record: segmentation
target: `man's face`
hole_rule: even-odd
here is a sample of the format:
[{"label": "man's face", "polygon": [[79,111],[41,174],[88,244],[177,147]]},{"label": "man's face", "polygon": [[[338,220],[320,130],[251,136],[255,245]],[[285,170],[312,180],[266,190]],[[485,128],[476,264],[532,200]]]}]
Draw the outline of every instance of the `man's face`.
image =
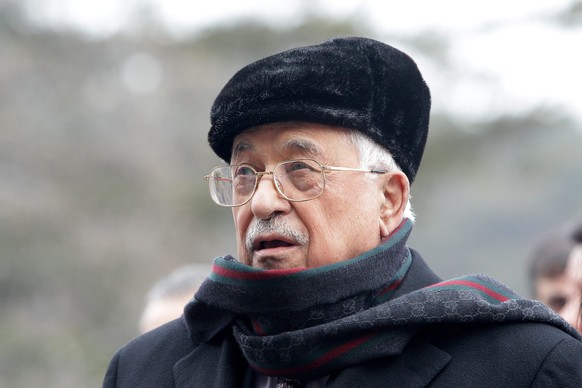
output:
[{"label": "man's face", "polygon": [[[321,197],[304,202],[292,202],[285,199],[276,189],[271,175],[262,176],[252,199],[245,205],[233,208],[239,260],[250,266],[266,269],[283,269],[305,267],[316,267],[352,258],[380,244],[384,232],[393,230],[402,220],[401,204],[394,205],[390,195],[386,195],[384,188],[387,181],[391,190],[403,183],[402,174],[394,172],[371,178],[367,173],[342,171],[326,173],[326,185]],[[234,140],[231,164],[248,164],[258,171],[270,171],[280,162],[305,158],[313,159],[324,165],[359,168],[357,151],[345,140],[345,129],[310,123],[275,123],[252,128],[238,135]]]},{"label": "man's face", "polygon": [[568,301],[560,313],[560,315],[574,327],[578,332],[582,333],[582,252],[582,244],[578,244],[571,251],[565,273],[567,277],[567,280],[571,287]]},{"label": "man's face", "polygon": [[557,313],[560,314],[567,302],[572,292],[572,286],[566,274],[562,273],[551,277],[541,277],[536,280],[536,299],[542,302],[551,308]]}]

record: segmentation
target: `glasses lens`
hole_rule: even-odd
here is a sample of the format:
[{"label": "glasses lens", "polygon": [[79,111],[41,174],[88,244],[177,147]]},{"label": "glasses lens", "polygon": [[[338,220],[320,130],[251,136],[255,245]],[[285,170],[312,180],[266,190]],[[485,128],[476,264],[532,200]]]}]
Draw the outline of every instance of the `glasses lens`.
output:
[{"label": "glasses lens", "polygon": [[209,184],[211,196],[216,203],[226,206],[237,206],[246,202],[252,195],[254,191],[256,179],[256,174],[254,170],[247,166],[226,166],[216,168],[211,172],[210,177]]},{"label": "glasses lens", "polygon": [[286,162],[278,165],[274,171],[274,177],[281,192],[289,199],[299,201],[312,199],[318,197],[323,191],[325,182],[323,172],[321,166],[317,162],[310,160],[299,160]]}]

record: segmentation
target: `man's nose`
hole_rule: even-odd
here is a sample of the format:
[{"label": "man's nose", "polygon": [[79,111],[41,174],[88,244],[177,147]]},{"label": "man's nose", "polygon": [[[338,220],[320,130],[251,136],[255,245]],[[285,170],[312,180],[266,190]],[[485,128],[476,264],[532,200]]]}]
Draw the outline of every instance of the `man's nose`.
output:
[{"label": "man's nose", "polygon": [[270,218],[275,214],[289,211],[290,207],[290,204],[288,200],[282,196],[275,185],[275,181],[272,175],[263,175],[257,184],[257,187],[254,195],[251,201],[251,210],[256,217],[262,219],[266,219]]}]

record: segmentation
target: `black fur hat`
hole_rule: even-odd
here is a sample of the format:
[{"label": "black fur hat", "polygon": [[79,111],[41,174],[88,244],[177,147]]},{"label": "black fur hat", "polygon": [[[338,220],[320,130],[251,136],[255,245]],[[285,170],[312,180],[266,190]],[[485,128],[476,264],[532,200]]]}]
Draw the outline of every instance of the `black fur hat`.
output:
[{"label": "black fur hat", "polygon": [[395,160],[412,183],[421,160],[427,137],[430,109],[430,92],[414,61],[401,51],[378,41],[357,37],[331,39],[319,45],[296,48],[262,59],[243,68],[235,74],[218,95],[211,110],[211,128],[207,137],[211,147],[221,159],[230,162],[233,141],[236,136],[250,127],[273,122],[296,121],[312,122],[349,128],[360,131],[390,151]]}]

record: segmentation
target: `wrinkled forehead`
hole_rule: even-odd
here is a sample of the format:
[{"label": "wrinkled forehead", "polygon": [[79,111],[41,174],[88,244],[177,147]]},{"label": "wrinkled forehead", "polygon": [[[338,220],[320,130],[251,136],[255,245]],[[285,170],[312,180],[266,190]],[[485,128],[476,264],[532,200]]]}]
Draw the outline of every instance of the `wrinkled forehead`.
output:
[{"label": "wrinkled forehead", "polygon": [[351,130],[344,128],[311,123],[295,122],[285,122],[266,124],[249,128],[234,138],[231,160],[237,160],[243,155],[253,153],[276,153],[299,156],[307,158],[320,159],[334,153],[338,147],[342,148],[343,152],[350,151],[346,148],[352,148],[348,138]]}]

